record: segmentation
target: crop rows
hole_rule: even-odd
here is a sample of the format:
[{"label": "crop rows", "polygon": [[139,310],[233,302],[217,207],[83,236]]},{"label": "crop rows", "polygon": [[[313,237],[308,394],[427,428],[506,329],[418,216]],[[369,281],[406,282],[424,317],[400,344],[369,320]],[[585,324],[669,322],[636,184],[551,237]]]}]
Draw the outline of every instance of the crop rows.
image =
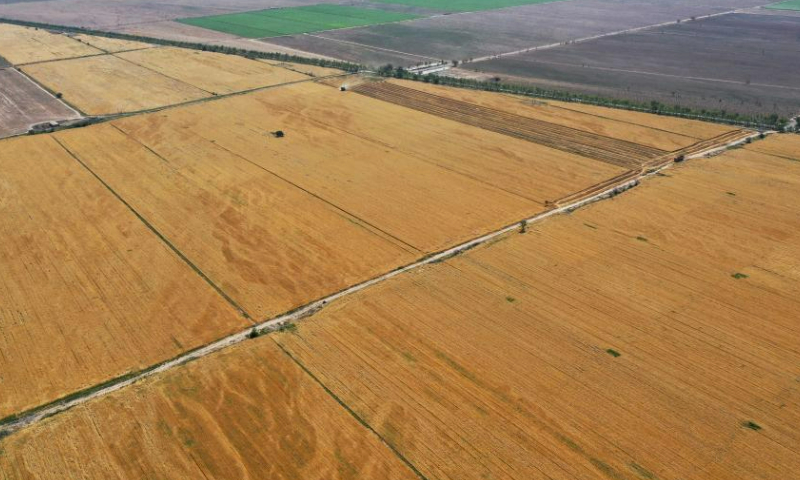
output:
[{"label": "crop rows", "polygon": [[385,82],[369,82],[353,88],[358,93],[484,129],[533,142],[563,151],[588,157],[625,168],[638,168],[646,161],[661,157],[668,152],[663,150],[588,132],[457,100],[450,99]]}]

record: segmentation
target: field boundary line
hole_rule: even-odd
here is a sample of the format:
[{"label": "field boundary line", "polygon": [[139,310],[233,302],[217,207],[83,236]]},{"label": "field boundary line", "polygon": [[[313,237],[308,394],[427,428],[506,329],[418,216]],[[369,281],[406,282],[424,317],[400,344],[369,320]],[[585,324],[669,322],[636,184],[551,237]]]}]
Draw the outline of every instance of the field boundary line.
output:
[{"label": "field boundary line", "polygon": [[270,338],[275,344],[288,358],[302,370],[326,393],[361,425],[375,436],[401,461],[421,480],[428,480],[426,476],[404,455],[393,445],[390,443],[365,420],[359,415],[326,385],[307,367],[281,344],[273,338]]},{"label": "field boundary line", "polygon": [[[397,245],[410,253],[424,253],[424,250],[409,243],[375,225],[329,200],[316,193],[309,190],[271,170],[225,147],[215,143],[215,146],[251,165],[267,173],[335,209],[382,234],[400,245]],[[412,248],[409,250],[405,247]]]},{"label": "field boundary line", "polygon": [[96,47],[92,47],[91,45],[85,44],[69,37],[67,37],[78,43],[89,46],[99,51],[99,53],[94,53],[64,58],[54,58],[45,60],[41,60],[23,63],[15,64],[14,67],[24,67],[37,65],[51,63],[89,58],[107,55],[111,55],[109,53],[103,50]]},{"label": "field boundary line", "polygon": [[220,287],[211,279],[153,225],[96,173],[74,153],[68,148],[55,136],[50,136],[54,141],[98,181],[132,213],[154,234],[185,263],[233,307],[246,319],[252,323],[252,319],[248,312],[234,300]]},{"label": "field boundary line", "polygon": [[[171,76],[157,70],[148,66],[141,64],[120,56],[119,57],[116,53],[112,54],[107,54],[113,57],[133,65],[137,66],[146,70],[152,72],[157,75],[191,87],[201,91],[211,96],[215,96],[215,93],[204,89],[198,86]],[[117,52],[120,53],[126,53],[124,52]]]},{"label": "field boundary line", "polygon": [[[663,170],[671,167],[674,162],[670,161],[657,166],[641,170],[634,178],[628,178],[583,198],[578,199],[566,205],[556,207],[482,235],[434,254],[428,255],[412,263],[379,276],[354,285],[267,320],[262,321],[242,331],[235,333],[151,367],[120,377],[118,381],[111,380],[103,384],[102,388],[95,390],[90,386],[85,394],[71,397],[63,401],[58,400],[0,421],[0,439],[40,421],[90,401],[107,395],[140,381],[227,348],[259,335],[280,330],[288,325],[312,316],[331,303],[406,272],[428,265],[441,262],[520,229],[522,225],[529,225],[563,213],[569,213],[577,209],[601,200],[615,196],[639,184],[640,179],[654,175]],[[690,155],[686,159],[691,159],[715,155],[727,149],[744,144],[749,139],[759,139],[762,134],[755,132],[750,136],[722,145],[715,145]],[[62,145],[68,153],[73,154]],[[73,155],[79,163],[84,164]]]}]

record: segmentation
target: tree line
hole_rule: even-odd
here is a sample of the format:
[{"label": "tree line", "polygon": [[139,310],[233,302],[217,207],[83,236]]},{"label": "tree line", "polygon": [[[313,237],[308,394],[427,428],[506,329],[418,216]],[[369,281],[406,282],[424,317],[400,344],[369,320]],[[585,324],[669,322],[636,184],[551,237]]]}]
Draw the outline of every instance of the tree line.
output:
[{"label": "tree line", "polygon": [[609,98],[595,95],[547,89],[531,85],[505,83],[498,77],[488,80],[481,80],[438,75],[434,73],[430,74],[419,74],[387,63],[377,71],[380,76],[417,81],[441,85],[495,92],[508,93],[532,97],[579,103],[692,119],[711,121],[752,128],[783,131],[789,124],[789,120],[776,114],[744,114],[722,110],[696,109],[679,105],[669,105],[658,101],[642,102],[624,99]]}]

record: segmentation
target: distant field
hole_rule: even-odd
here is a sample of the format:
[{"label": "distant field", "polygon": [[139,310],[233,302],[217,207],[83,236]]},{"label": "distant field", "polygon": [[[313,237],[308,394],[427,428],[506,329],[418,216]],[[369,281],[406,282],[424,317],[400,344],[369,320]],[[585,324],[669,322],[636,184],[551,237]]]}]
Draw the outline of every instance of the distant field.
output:
[{"label": "distant field", "polygon": [[111,55],[98,55],[90,57],[34,64],[23,67],[23,71],[54,92],[61,93],[65,101],[88,114],[104,114],[142,110],[209,97],[210,93],[188,84]]},{"label": "distant field", "polygon": [[190,25],[250,38],[260,38],[370,25],[414,19],[415,15],[379,10],[337,5],[321,5],[303,7],[270,9],[250,12],[194,18],[179,19],[178,21]]},{"label": "distant field", "polygon": [[685,22],[650,30],[607,37],[581,43],[467,64],[462,68],[476,71],[480,74],[497,75],[509,82],[530,83],[541,87],[595,94],[613,98],[623,98],[645,102],[656,100],[666,104],[744,113],[773,113],[790,118],[800,110],[800,100],[796,80],[800,74],[800,63],[796,61],[800,18],[780,15],[731,14],[693,22]]},{"label": "distant field", "polygon": [[374,0],[380,3],[408,5],[410,6],[426,8],[451,12],[464,12],[488,10],[517,6],[547,3],[567,0]]},{"label": "distant field", "polygon": [[770,5],[763,7],[769,9],[782,10],[791,10],[800,11],[800,0],[790,0],[779,3]]},{"label": "distant field", "polygon": [[271,65],[265,62],[255,61],[238,56],[176,48],[141,49],[115,55],[120,58],[206,91],[221,94],[296,81],[309,78],[307,75]]},{"label": "distant field", "polygon": [[12,64],[17,65],[28,63],[101,54],[105,52],[64,35],[53,34],[44,30],[29,28],[8,24],[0,24],[0,55]]}]

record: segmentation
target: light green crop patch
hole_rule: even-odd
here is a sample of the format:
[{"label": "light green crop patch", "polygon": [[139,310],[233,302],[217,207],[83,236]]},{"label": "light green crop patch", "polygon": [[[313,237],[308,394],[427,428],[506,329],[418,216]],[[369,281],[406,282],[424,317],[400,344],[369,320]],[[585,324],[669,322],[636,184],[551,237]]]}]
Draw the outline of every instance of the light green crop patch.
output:
[{"label": "light green crop patch", "polygon": [[418,18],[419,16],[376,9],[321,4],[302,7],[288,8],[278,8],[248,12],[176,20],[181,23],[249,38],[264,38],[329,30],[396,22]]},{"label": "light green crop patch", "polygon": [[791,10],[800,11],[800,0],[789,0],[767,6],[763,8],[781,10]]}]

